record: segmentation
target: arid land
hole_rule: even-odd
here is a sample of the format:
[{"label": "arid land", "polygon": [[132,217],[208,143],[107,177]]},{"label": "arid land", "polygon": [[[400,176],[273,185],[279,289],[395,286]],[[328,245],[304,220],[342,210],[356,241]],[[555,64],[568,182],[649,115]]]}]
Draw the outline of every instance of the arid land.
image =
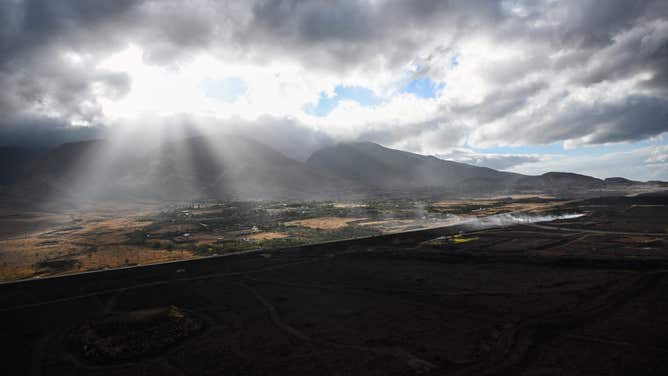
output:
[{"label": "arid land", "polygon": [[422,200],[384,199],[350,202],[185,202],[170,206],[160,205],[148,205],[137,207],[94,206],[78,210],[56,211],[7,209],[0,211],[0,280],[13,280],[57,275],[218,255],[254,249],[269,249],[372,236],[444,226],[457,223],[465,219],[515,212],[536,214],[553,209],[569,201],[552,197],[534,196],[446,200],[426,199]]}]

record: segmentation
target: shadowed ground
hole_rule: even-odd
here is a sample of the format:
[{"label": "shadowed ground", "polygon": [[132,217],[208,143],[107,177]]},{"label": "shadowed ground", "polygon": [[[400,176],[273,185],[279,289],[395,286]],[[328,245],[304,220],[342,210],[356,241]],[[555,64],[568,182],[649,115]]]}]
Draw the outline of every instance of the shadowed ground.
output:
[{"label": "shadowed ground", "polygon": [[454,227],[275,251],[250,253],[0,285],[0,308],[5,366],[17,371],[10,374],[173,375],[232,374],[254,375],[349,374],[377,375],[434,374],[478,375],[663,374],[668,373],[668,233],[668,199],[664,194],[644,197],[595,199],[571,205],[571,211],[587,211],[586,217],[566,221],[475,231]]}]

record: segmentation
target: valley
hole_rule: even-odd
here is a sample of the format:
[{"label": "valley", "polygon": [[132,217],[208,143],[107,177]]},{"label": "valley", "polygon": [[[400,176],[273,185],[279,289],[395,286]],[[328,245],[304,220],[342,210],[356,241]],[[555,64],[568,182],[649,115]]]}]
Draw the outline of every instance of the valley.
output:
[{"label": "valley", "polygon": [[439,200],[396,198],[361,200],[350,202],[253,202],[205,200],[188,201],[171,205],[146,205],[139,207],[95,207],[57,212],[34,211],[30,212],[9,211],[0,216],[5,233],[0,242],[0,280],[33,278],[212,256],[257,249],[271,249],[375,236],[386,234],[449,226],[482,217],[505,213],[517,213],[538,214],[555,210],[567,200],[543,197],[521,196],[516,198],[508,197]]}]

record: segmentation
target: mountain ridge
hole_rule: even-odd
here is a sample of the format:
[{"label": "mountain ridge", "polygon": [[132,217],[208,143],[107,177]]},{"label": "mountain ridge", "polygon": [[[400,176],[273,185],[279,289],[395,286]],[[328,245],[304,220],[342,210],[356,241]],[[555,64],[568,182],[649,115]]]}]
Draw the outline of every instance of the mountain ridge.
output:
[{"label": "mountain ridge", "polygon": [[149,150],[133,147],[123,147],[104,140],[81,141],[63,144],[31,160],[30,169],[20,173],[10,171],[21,178],[8,185],[28,196],[71,197],[78,196],[92,198],[178,200],[198,198],[257,200],[294,199],[315,200],[365,196],[381,193],[413,193],[422,191],[443,192],[458,194],[500,194],[522,192],[538,192],[555,193],[625,187],[641,184],[648,184],[617,177],[604,180],[585,175],[567,172],[549,172],[535,176],[514,173],[393,149],[368,141],[339,143],[316,150],[305,162],[292,159],[260,142],[238,135],[220,134],[213,137],[196,136],[167,142]]}]

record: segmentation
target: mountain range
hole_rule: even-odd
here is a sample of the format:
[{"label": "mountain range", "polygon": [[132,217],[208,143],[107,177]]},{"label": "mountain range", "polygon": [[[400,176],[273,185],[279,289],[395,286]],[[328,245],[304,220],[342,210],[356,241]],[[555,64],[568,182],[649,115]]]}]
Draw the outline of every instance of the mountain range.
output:
[{"label": "mountain range", "polygon": [[102,140],[67,143],[46,152],[1,147],[0,184],[5,192],[32,198],[68,198],[130,200],[183,200],[203,198],[254,200],[296,199],[309,200],[334,199],[381,194],[412,194],[419,192],[466,194],[549,193],[561,194],[587,190],[602,190],[648,184],[617,177],[604,179],[564,172],[549,172],[536,177],[491,169],[388,148],[371,142],[356,142],[340,143],[317,150],[304,162],[295,160],[261,143],[237,135],[221,135],[217,137],[194,137],[168,142],[148,150]]}]

